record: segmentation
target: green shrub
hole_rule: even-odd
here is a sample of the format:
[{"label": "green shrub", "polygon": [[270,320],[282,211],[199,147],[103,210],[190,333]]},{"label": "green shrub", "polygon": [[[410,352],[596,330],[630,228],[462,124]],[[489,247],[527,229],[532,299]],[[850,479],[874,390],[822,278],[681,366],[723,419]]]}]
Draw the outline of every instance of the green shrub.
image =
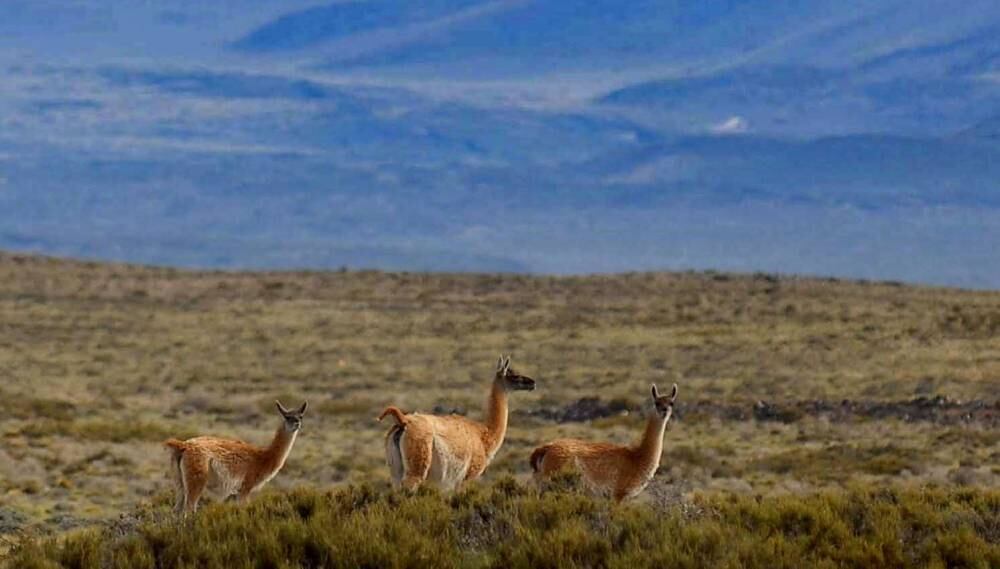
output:
[{"label": "green shrub", "polygon": [[283,493],[268,493],[246,506],[228,503],[208,505],[190,520],[179,521],[166,513],[166,504],[149,505],[132,528],[116,526],[21,544],[4,565],[9,568],[184,567],[200,568],[479,567],[546,568],[581,567],[636,568],[751,567],[1000,567],[1000,491],[979,489],[885,488],[857,485],[846,490],[802,496],[757,497],[738,495],[697,496],[688,515],[677,509],[663,511],[642,503],[619,505],[567,488],[539,492],[505,477],[491,485],[476,485],[448,497],[427,488],[412,494],[380,490],[370,485],[351,486],[325,492],[302,488]]}]

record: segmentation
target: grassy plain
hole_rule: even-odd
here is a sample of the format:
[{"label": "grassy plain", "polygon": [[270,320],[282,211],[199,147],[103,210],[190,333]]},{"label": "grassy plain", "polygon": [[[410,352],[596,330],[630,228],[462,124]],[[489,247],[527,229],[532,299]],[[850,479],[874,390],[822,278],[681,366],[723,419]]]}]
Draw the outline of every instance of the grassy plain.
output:
[{"label": "grassy plain", "polygon": [[[116,518],[122,512],[167,499],[166,457],[158,442],[169,436],[216,434],[265,443],[278,423],[272,401],[311,402],[302,434],[285,469],[272,484],[275,491],[301,486],[324,490],[352,483],[384,488],[388,479],[382,452],[383,429],[373,418],[389,402],[410,410],[480,413],[498,353],[513,353],[514,368],[539,380],[537,392],[514,394],[509,435],[484,483],[510,475],[525,483],[530,449],[546,439],[569,435],[625,442],[637,437],[643,423],[637,412],[606,414],[588,421],[553,420],[584,396],[637,409],[646,403],[649,383],[680,384],[678,416],[666,436],[664,459],[653,487],[682,496],[785,496],[840,491],[849,484],[995,488],[1000,480],[1000,293],[821,279],[711,273],[653,273],[567,277],[382,273],[369,271],[258,273],[193,272],[0,254],[0,536],[53,532]],[[871,405],[903,405],[919,398],[921,412],[837,414],[795,411],[821,400],[832,405],[846,399]],[[776,417],[759,413],[760,401],[793,409]]]}]

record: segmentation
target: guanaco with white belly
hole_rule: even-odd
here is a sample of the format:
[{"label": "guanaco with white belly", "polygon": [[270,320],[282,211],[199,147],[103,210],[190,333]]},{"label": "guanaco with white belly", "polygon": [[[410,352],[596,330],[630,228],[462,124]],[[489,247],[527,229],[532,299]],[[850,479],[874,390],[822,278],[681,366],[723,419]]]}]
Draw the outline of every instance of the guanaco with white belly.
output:
[{"label": "guanaco with white belly", "polygon": [[535,380],[516,372],[510,365],[510,358],[500,357],[487,403],[485,422],[479,422],[457,415],[444,416],[413,413],[408,415],[395,406],[388,406],[377,419],[392,417],[395,423],[386,434],[385,443],[386,457],[394,486],[413,489],[425,482],[431,482],[446,490],[454,489],[463,483],[481,476],[494,457],[504,440],[508,421],[508,392],[535,389]]},{"label": "guanaco with white belly", "polygon": [[574,439],[559,439],[537,448],[531,453],[530,462],[536,480],[541,481],[564,469],[576,469],[587,486],[600,493],[611,496],[618,502],[638,495],[653,478],[661,460],[664,432],[671,417],[678,389],[675,383],[670,395],[660,396],[655,385],[651,386],[653,409],[640,440],[632,446],[622,446],[609,443],[591,442]]},{"label": "guanaco with white belly", "polygon": [[298,409],[289,411],[276,401],[276,406],[283,419],[270,444],[263,448],[238,440],[207,436],[196,437],[184,441],[169,439],[163,443],[171,452],[171,464],[178,495],[176,505],[177,512],[189,513],[196,510],[203,491],[207,488],[217,491],[224,498],[235,496],[240,502],[245,501],[249,494],[270,481],[284,465],[299,432],[307,403],[303,403]]}]

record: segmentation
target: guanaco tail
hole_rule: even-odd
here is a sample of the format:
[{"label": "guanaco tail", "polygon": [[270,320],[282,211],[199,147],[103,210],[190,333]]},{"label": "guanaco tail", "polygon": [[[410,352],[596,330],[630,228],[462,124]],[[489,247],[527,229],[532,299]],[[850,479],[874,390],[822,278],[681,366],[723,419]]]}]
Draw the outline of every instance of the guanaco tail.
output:
[{"label": "guanaco tail", "polygon": [[163,443],[171,452],[172,472],[177,490],[176,511],[188,513],[195,511],[203,491],[208,487],[226,498],[234,496],[240,501],[245,501],[249,494],[270,481],[284,465],[299,432],[307,403],[303,403],[298,409],[289,411],[276,401],[276,406],[283,419],[268,447],[260,447],[237,440],[208,436],[195,437],[184,441],[169,439]]},{"label": "guanaco tail", "polygon": [[535,389],[535,380],[514,371],[510,365],[510,358],[501,357],[498,362],[487,405],[485,421],[480,423],[458,415],[441,416],[413,413],[408,415],[395,406],[388,406],[377,419],[392,417],[395,423],[386,434],[385,443],[386,456],[394,487],[413,489],[426,481],[448,490],[454,489],[466,481],[473,480],[482,475],[502,444],[506,433],[508,420],[508,392]]},{"label": "guanaco tail", "polygon": [[678,389],[675,383],[669,396],[660,396],[654,384],[651,388],[654,410],[647,422],[642,438],[634,446],[621,446],[608,443],[590,442],[573,439],[559,439],[537,448],[531,453],[530,462],[536,480],[540,481],[563,469],[577,469],[586,485],[596,492],[609,495],[618,502],[638,495],[652,479],[660,463],[665,429],[671,417]]}]

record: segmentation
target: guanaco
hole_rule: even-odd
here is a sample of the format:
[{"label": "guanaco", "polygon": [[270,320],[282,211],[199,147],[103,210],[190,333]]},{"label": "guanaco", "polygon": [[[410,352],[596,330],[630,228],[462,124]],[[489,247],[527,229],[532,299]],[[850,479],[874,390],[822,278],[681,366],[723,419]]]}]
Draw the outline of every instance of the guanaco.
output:
[{"label": "guanaco", "polygon": [[386,407],[377,420],[390,416],[396,421],[385,436],[386,457],[394,486],[413,490],[426,480],[446,490],[453,490],[461,484],[480,477],[496,454],[503,442],[508,425],[508,393],[512,391],[535,390],[535,379],[517,373],[510,365],[510,357],[500,356],[487,403],[485,422],[480,423],[458,415],[440,416],[415,413],[408,415],[395,406]]},{"label": "guanaco", "polygon": [[278,401],[274,401],[283,420],[268,447],[260,447],[238,440],[207,436],[194,437],[185,441],[170,439],[163,443],[171,452],[171,463],[178,496],[175,509],[178,513],[189,513],[196,510],[201,496],[206,487],[217,492],[224,498],[234,497],[241,502],[245,501],[249,494],[270,481],[284,465],[299,432],[307,405],[306,401],[296,410],[289,411]]},{"label": "guanaco", "polygon": [[535,449],[529,457],[536,481],[542,481],[560,470],[575,468],[580,474],[585,484],[598,493],[609,495],[619,502],[638,495],[652,479],[660,463],[665,429],[671,417],[678,389],[675,383],[669,396],[660,396],[655,384],[651,386],[654,411],[649,418],[640,442],[632,446],[623,446],[607,443],[588,442],[574,439],[559,439]]}]

